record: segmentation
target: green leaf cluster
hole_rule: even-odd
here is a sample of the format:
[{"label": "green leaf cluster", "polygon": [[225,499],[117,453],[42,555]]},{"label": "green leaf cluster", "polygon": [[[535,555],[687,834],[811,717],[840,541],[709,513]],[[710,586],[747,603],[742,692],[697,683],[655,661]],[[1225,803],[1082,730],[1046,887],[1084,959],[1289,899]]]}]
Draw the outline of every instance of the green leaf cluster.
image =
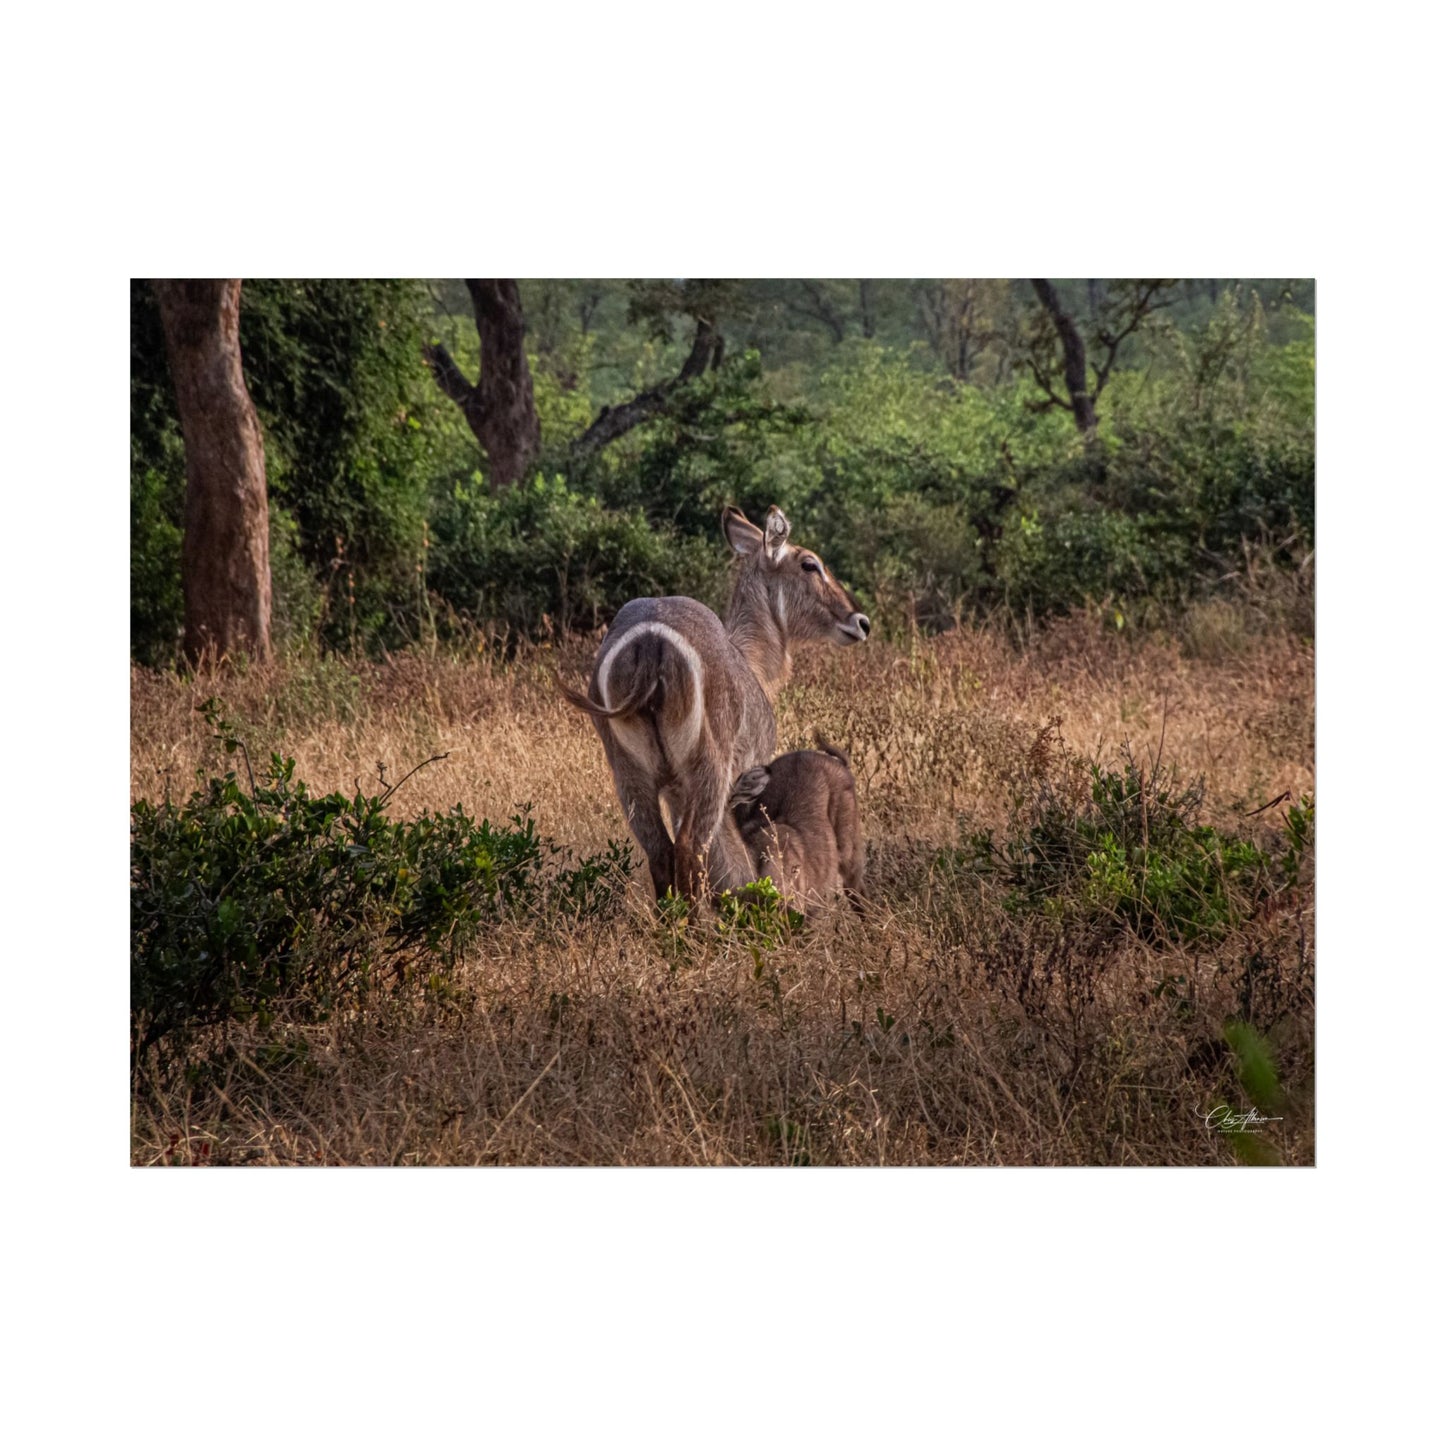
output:
[{"label": "green leaf cluster", "polygon": [[1089,763],[1086,795],[1045,773],[1033,773],[1013,798],[1011,824],[998,839],[990,832],[972,834],[963,855],[971,871],[1000,880],[1007,888],[1006,905],[1016,912],[1037,912],[1128,931],[1147,942],[1158,944],[1222,939],[1254,915],[1268,899],[1295,885],[1313,841],[1313,802],[1308,798],[1288,811],[1281,847],[1274,853],[1249,839],[1199,822],[1204,796],[1202,779],[1183,784],[1172,772],[1137,762],[1126,747],[1119,770]]},{"label": "green leaf cluster", "polygon": [[[385,811],[395,786],[376,794],[315,793],[296,775],[294,760],[273,754],[258,779],[234,771],[205,777],[185,801],[137,802],[131,812],[131,994],[133,1058],[157,1048],[182,1049],[199,1029],[247,1019],[267,1025],[283,1007],[292,1019],[317,1020],[363,1005],[377,984],[402,984],[416,971],[445,979],[463,947],[492,922],[527,911],[567,918],[602,915],[619,902],[633,863],[627,846],[614,843],[604,852],[547,874],[543,865],[560,851],[541,836],[526,808],[501,825],[471,819],[461,808],[395,821]],[[222,722],[220,735],[231,756],[246,756],[242,741]]]}]

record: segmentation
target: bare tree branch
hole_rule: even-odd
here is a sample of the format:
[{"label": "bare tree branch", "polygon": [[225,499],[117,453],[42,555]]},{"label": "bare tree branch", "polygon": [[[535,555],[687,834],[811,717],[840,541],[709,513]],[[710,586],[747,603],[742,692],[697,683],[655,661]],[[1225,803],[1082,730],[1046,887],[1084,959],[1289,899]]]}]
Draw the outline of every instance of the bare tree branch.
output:
[{"label": "bare tree branch", "polygon": [[799,279],[798,284],[802,291],[804,299],[800,302],[785,294],[784,305],[786,309],[807,319],[819,321],[829,329],[836,344],[841,344],[846,335],[844,320],[829,300],[816,281]]},{"label": "bare tree branch", "polygon": [[1057,395],[1054,391],[1049,380],[1042,371],[1037,361],[1032,355],[1027,355],[1025,360],[1030,369],[1036,383],[1045,394],[1047,399],[1044,404],[1045,408],[1050,405],[1056,406],[1066,411],[1071,410],[1070,403]]},{"label": "bare tree branch", "polygon": [[1164,280],[1144,280],[1132,300],[1125,323],[1117,333],[1101,327],[1098,333],[1099,342],[1107,348],[1103,364],[1093,363],[1096,381],[1091,397],[1096,401],[1104,386],[1113,367],[1122,342],[1136,331],[1147,315],[1172,303],[1172,298],[1155,299],[1163,288],[1174,283]]},{"label": "bare tree branch", "polygon": [[475,387],[466,377],[445,347],[439,344],[423,346],[423,354],[440,389],[453,402],[465,408],[474,397]]},{"label": "bare tree branch", "polygon": [[639,425],[665,413],[674,393],[681,387],[720,365],[723,357],[724,338],[711,321],[699,317],[692,347],[677,375],[614,407],[604,407],[587,431],[573,444],[573,455],[584,458]]}]

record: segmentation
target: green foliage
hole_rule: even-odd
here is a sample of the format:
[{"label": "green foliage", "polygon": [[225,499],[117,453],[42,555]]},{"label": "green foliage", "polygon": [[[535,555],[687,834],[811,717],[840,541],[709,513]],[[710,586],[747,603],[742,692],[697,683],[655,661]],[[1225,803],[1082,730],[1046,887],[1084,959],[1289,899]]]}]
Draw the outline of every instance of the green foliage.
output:
[{"label": "green foliage", "polygon": [[743,937],[753,948],[769,950],[788,940],[804,923],[804,915],[788,907],[771,878],[764,877],[738,889],[722,891],[717,902],[717,930],[722,935]]},{"label": "green foliage", "polygon": [[790,1167],[808,1167],[811,1162],[811,1144],[810,1131],[807,1125],[784,1116],[769,1114],[764,1118],[762,1127],[764,1138],[778,1153],[783,1163]]},{"label": "green foliage", "polygon": [[714,542],[722,508],[730,502],[758,515],[782,498],[771,475],[770,460],[781,439],[805,424],[808,414],[800,407],[778,403],[769,396],[758,352],[748,351],[672,391],[665,415],[633,430],[592,459],[571,465],[577,484],[595,493],[608,508],[639,510],[654,524]]},{"label": "green foliage", "polygon": [[295,281],[248,280],[242,290],[241,347],[247,382],[265,431],[270,497],[296,521],[296,550],[325,586],[319,622],[324,639],[334,645],[399,645],[420,636],[422,606],[416,580],[432,483],[439,474],[474,465],[474,447],[452,404],[440,397],[421,359],[423,325],[430,303],[421,283],[390,281]]},{"label": "green foliage", "polygon": [[1235,1021],[1225,1026],[1225,1038],[1234,1056],[1237,1076],[1252,1105],[1265,1110],[1277,1107],[1282,1098],[1273,1052],[1266,1038],[1246,1023]]},{"label": "green foliage", "polygon": [[1105,929],[1126,930],[1153,944],[1223,938],[1256,913],[1266,899],[1297,883],[1302,855],[1311,844],[1303,810],[1291,810],[1282,852],[1276,857],[1249,840],[1199,823],[1204,794],[1202,779],[1185,784],[1156,763],[1139,765],[1126,745],[1118,772],[1091,762],[1082,777],[1075,758],[1051,767],[1034,766],[1013,800],[1011,823],[1001,840],[982,832],[968,839],[969,867],[1006,885],[1006,905],[1017,912],[1039,912],[1057,919],[1082,919]]},{"label": "green foliage", "polygon": [[997,576],[1004,601],[1036,617],[1062,613],[1081,605],[1144,597],[1177,602],[1184,594],[1194,570],[1186,542],[1150,516],[1138,517],[1072,496],[1067,489],[1041,496],[1037,504],[1019,507],[1006,521],[998,547]]},{"label": "green foliage", "polygon": [[629,850],[618,844],[548,878],[543,865],[557,850],[542,838],[525,809],[504,826],[475,822],[460,809],[394,822],[384,811],[399,783],[374,795],[314,794],[295,774],[294,760],[274,755],[256,780],[244,745],[211,704],[206,710],[229,754],[243,757],[246,772],[204,777],[184,803],[138,801],[131,813],[131,990],[133,1057],[140,1059],[158,1046],[171,1057],[203,1028],[247,1019],[267,1027],[282,1009],[295,1021],[319,1019],[362,1006],[376,986],[401,983],[420,968],[437,988],[448,978],[462,947],[491,920],[524,910],[558,911],[566,917],[602,914],[615,904],[632,865]]},{"label": "green foliage", "polygon": [[164,340],[158,310],[148,282],[132,279],[130,330],[131,354],[131,456],[130,539],[131,651],[135,660],[155,667],[171,662],[178,651],[183,625],[181,574],[182,523],[185,486],[185,459],[164,352]]},{"label": "green foliage", "polygon": [[314,572],[307,564],[302,553],[299,523],[273,499],[269,507],[269,550],[272,590],[272,641],[277,650],[295,653],[315,644],[326,608],[325,593]]},{"label": "green foliage", "polygon": [[1260,1111],[1265,1119],[1281,1117],[1271,1112],[1284,1107],[1285,1095],[1280,1083],[1274,1050],[1267,1037],[1249,1024],[1235,1020],[1224,1026],[1224,1039],[1231,1053],[1238,1082],[1249,1102],[1250,1109],[1242,1114],[1220,1104],[1211,1116],[1225,1125],[1224,1132],[1237,1159],[1247,1166],[1271,1166],[1280,1163],[1278,1151],[1272,1142],[1256,1130],[1255,1111]]},{"label": "green foliage", "polygon": [[611,839],[603,853],[585,856],[573,867],[560,869],[555,876],[552,898],[554,908],[560,913],[579,918],[605,917],[614,913],[623,900],[628,880],[636,866],[630,845]]},{"label": "green foliage", "polygon": [[478,622],[498,622],[516,632],[533,635],[551,629],[594,629],[631,596],[680,594],[714,596],[721,591],[726,561],[718,544],[677,536],[649,524],[638,510],[615,511],[570,487],[562,477],[541,478],[494,495],[478,475],[453,485],[437,501],[433,516],[434,542],[430,549],[428,578],[431,589],[458,614]]},{"label": "green foliage", "polygon": [[1313,795],[1305,794],[1297,804],[1293,804],[1287,809],[1285,817],[1285,837],[1286,847],[1280,863],[1291,884],[1298,883],[1307,859],[1312,857],[1314,843],[1315,809]]},{"label": "green foliage", "polygon": [[[1127,339],[1100,400],[1098,435],[1084,440],[1067,412],[1044,404],[1025,360],[1039,306],[1026,284],[984,282],[540,281],[523,283],[545,484],[494,498],[480,480],[486,465],[457,407],[441,395],[420,357],[422,339],[442,332],[467,375],[483,364],[459,283],[291,281],[252,281],[242,288],[242,358],[266,436],[279,631],[286,644],[311,636],[332,648],[394,646],[434,634],[435,610],[525,633],[598,626],[631,596],[678,591],[720,604],[726,563],[716,524],[726,502],[758,515],[776,501],[879,622],[941,628],[964,614],[1000,610],[1035,619],[1089,606],[1120,627],[1215,595],[1261,564],[1287,572],[1309,562],[1314,528],[1314,328],[1308,283],[1181,283],[1175,303]],[[144,282],[132,287],[132,635],[136,659],[159,664],[173,655],[180,627],[179,546],[185,471],[154,300]],[[700,321],[725,338],[724,362],[668,392],[663,413],[586,456],[572,447],[602,409],[675,378]],[[1115,290],[1060,281],[1064,303],[1082,318],[1097,301],[1108,312]],[[1312,629],[1307,608],[1287,608],[1282,621]]]},{"label": "green foliage", "polygon": [[172,661],[179,647],[184,621],[181,573],[182,529],[178,520],[181,513],[184,482],[183,466],[165,471],[133,463],[130,503],[131,549],[130,587],[131,605],[131,653],[136,660],[150,666],[162,666]]},{"label": "green foliage", "polygon": [[802,535],[812,537],[834,571],[882,614],[908,613],[925,625],[941,626],[972,605],[992,600],[993,549],[1003,520],[1017,498],[1017,468],[1051,446],[1071,446],[1070,428],[1028,412],[1012,388],[986,394],[926,368],[921,353],[894,354],[866,342],[842,346],[810,396],[811,424],[778,441],[772,461],[773,488]]},{"label": "green foliage", "polygon": [[743,284],[732,280],[699,279],[665,280],[634,280],[628,282],[628,324],[643,327],[656,340],[670,341],[678,320],[704,320],[715,325],[738,313],[743,303]]}]

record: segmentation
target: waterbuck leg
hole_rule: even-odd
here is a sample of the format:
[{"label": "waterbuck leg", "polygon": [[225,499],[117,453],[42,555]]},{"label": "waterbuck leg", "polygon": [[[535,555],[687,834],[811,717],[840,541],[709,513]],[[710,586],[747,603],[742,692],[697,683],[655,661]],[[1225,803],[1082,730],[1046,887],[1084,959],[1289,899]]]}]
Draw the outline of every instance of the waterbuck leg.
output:
[{"label": "waterbuck leg", "polygon": [[865,850],[858,818],[856,794],[850,785],[841,794],[832,818],[837,845],[839,879],[846,897],[856,911],[863,912],[863,882]]},{"label": "waterbuck leg", "polygon": [[[675,848],[677,891],[692,901],[706,898],[710,891],[709,865],[715,838],[724,815],[731,780],[724,774],[701,768],[690,781],[689,795],[683,800],[681,815],[677,820]],[[728,839],[716,843],[724,852],[722,863],[725,868],[729,861]]]},{"label": "waterbuck leg", "polygon": [[608,737],[604,737],[605,749],[612,768],[615,787],[631,832],[647,858],[655,895],[658,900],[673,886],[675,870],[674,845],[663,820],[654,783],[647,775],[631,766],[628,756]]}]

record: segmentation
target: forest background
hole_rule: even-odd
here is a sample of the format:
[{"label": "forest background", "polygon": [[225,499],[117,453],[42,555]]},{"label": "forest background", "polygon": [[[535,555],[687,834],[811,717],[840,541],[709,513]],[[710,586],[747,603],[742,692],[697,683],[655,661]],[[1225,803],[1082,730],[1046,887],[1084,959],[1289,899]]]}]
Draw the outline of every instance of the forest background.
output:
[{"label": "forest background", "polygon": [[[1306,280],[522,280],[518,281],[246,280],[239,295],[239,355],[263,436],[271,606],[264,648],[378,653],[481,633],[502,643],[598,628],[630,596],[687,593],[719,606],[727,583],[716,520],[726,502],[756,513],[780,504],[887,632],[944,630],[965,618],[1006,619],[1013,628],[1083,607],[1115,629],[1175,627],[1183,609],[1230,588],[1260,565],[1296,570],[1312,554],[1314,514],[1314,283]],[[185,455],[156,291],[139,279],[131,287],[131,635],[134,660],[162,667],[181,658],[184,636]],[[1313,612],[1277,621],[1309,634]]]}]

